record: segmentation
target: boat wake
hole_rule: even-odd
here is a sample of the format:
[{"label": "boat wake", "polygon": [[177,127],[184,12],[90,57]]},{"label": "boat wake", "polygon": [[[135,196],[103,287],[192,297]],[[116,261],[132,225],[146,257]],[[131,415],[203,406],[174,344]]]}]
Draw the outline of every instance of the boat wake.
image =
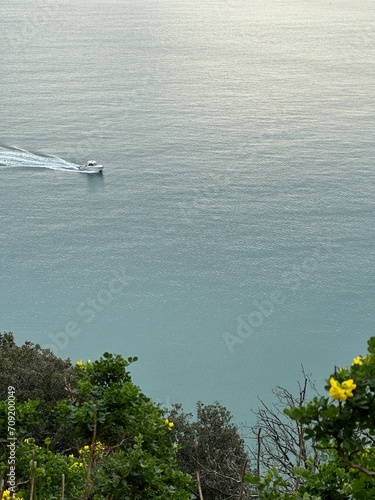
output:
[{"label": "boat wake", "polygon": [[36,168],[72,172],[79,172],[79,165],[62,159],[55,156],[46,155],[44,156],[32,153],[23,149],[6,147],[0,147],[0,168]]}]

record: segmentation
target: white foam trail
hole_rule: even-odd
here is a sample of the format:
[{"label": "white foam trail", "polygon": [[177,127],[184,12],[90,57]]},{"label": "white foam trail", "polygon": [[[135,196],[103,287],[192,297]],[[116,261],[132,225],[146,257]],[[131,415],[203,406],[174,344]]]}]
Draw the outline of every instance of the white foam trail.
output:
[{"label": "white foam trail", "polygon": [[43,168],[52,170],[69,171],[77,171],[79,166],[76,164],[54,156],[42,156],[17,148],[8,148],[0,147],[0,164],[2,167],[15,168]]}]

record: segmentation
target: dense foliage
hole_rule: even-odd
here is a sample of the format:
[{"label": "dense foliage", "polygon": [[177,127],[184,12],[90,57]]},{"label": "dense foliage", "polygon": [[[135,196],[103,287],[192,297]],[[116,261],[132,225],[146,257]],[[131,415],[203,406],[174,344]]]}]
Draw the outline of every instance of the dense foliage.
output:
[{"label": "dense foliage", "polygon": [[[198,470],[202,493],[204,500],[211,500],[238,499],[242,486],[242,476],[247,469],[248,457],[245,448],[245,444],[239,433],[238,429],[232,422],[232,414],[217,402],[211,405],[205,405],[198,401],[197,406],[197,418],[194,422],[192,414],[183,412],[181,405],[175,405],[169,414],[169,418],[174,422],[172,437],[179,446],[178,453],[178,461],[182,470],[195,477]],[[198,483],[195,478],[196,489]]]},{"label": "dense foliage", "polygon": [[48,349],[42,349],[40,345],[28,341],[19,347],[16,343],[13,334],[5,332],[0,335],[0,401],[6,401],[8,394],[8,387],[12,385],[15,389],[15,395],[17,406],[30,400],[34,401],[34,419],[23,420],[23,426],[27,427],[29,435],[34,437],[36,444],[43,444],[47,437],[54,436],[52,448],[56,451],[62,451],[69,446],[66,437],[67,427],[56,424],[53,418],[52,409],[55,404],[67,395],[66,389],[75,385],[75,370],[69,359],[64,360],[56,356]]},{"label": "dense foliage", "polygon": [[[121,499],[154,498],[166,499],[173,498],[190,499],[189,488],[190,478],[177,470],[176,451],[170,436],[170,423],[165,421],[162,410],[158,407],[133,384],[127,366],[138,358],[129,358],[125,360],[122,356],[104,353],[103,357],[92,363],[78,363],[78,388],[72,391],[70,399],[59,403],[54,410],[62,422],[71,422],[74,427],[73,436],[76,440],[75,454],[86,445],[88,449],[86,478],[89,483],[89,490],[95,492],[94,499],[115,498]],[[100,443],[101,455],[97,453],[97,443]]]},{"label": "dense foliage", "polygon": [[50,406],[62,399],[66,396],[65,385],[71,381],[72,371],[73,368],[69,359],[63,360],[54,355],[49,349],[42,349],[40,345],[26,341],[22,346],[17,346],[12,333],[5,332],[0,335],[0,400],[5,400],[7,397],[7,390],[8,386],[15,386],[17,390],[16,398],[18,402],[24,402],[30,399],[39,399],[48,403]]},{"label": "dense foliage", "polygon": [[[127,366],[137,358],[125,358],[106,353],[97,361],[84,363],[78,362],[75,371],[76,387],[71,388],[68,397],[57,402],[53,410],[55,421],[71,432],[65,437],[69,447],[64,454],[51,451],[55,436],[47,437],[43,443],[37,443],[32,434],[43,419],[45,407],[39,399],[16,404],[15,430],[17,435],[16,486],[18,499],[49,500],[58,498],[91,500],[190,499],[191,480],[189,476],[178,470],[176,456],[176,448],[170,436],[172,423],[165,420],[162,410],[158,407],[133,384]],[[2,477],[6,479],[10,472],[9,452],[8,401],[4,400],[0,405],[0,432],[1,438],[0,459],[0,470]],[[8,493],[0,491],[0,496],[6,497]]]}]

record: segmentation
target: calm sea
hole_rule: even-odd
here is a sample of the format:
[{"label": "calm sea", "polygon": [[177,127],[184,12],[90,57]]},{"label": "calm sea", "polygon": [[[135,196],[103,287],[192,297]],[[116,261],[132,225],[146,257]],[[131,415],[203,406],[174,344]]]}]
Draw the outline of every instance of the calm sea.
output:
[{"label": "calm sea", "polygon": [[[95,359],[106,350],[140,358],[132,370],[134,380],[155,400],[166,403],[180,402],[190,410],[198,399],[208,403],[218,400],[232,411],[238,421],[252,421],[251,410],[258,406],[257,396],[269,400],[271,388],[279,384],[294,390],[302,366],[322,385],[335,366],[350,363],[353,356],[366,352],[366,339],[374,334],[375,52],[375,12],[372,1],[235,0],[21,0],[0,3],[0,244],[1,282],[0,331],[13,331],[18,341],[30,340],[52,348],[59,356],[78,360]],[[75,167],[92,158],[105,165],[103,177],[78,173]]]}]

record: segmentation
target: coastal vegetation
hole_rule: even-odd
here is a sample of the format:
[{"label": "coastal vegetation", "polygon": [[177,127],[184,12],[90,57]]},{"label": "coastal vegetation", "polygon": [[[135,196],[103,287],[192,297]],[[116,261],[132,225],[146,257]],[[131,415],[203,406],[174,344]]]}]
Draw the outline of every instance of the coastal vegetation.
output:
[{"label": "coastal vegetation", "polygon": [[[0,340],[0,499],[30,500],[79,499],[85,500],[188,499],[208,500],[285,499],[304,500],[375,499],[375,337],[368,340],[368,352],[362,356],[357,353],[349,367],[335,368],[328,378],[324,395],[318,394],[305,372],[296,395],[283,388],[275,388],[275,404],[268,405],[260,401],[250,439],[243,438],[244,431],[233,424],[231,413],[217,402],[208,405],[198,402],[196,418],[183,410],[179,403],[166,410],[157,405],[133,383],[128,367],[138,359],[105,352],[97,361],[79,361],[73,365],[69,360],[61,360],[50,351],[30,342],[18,347],[12,333],[2,333]],[[309,401],[308,388],[313,388],[315,395]]]}]

